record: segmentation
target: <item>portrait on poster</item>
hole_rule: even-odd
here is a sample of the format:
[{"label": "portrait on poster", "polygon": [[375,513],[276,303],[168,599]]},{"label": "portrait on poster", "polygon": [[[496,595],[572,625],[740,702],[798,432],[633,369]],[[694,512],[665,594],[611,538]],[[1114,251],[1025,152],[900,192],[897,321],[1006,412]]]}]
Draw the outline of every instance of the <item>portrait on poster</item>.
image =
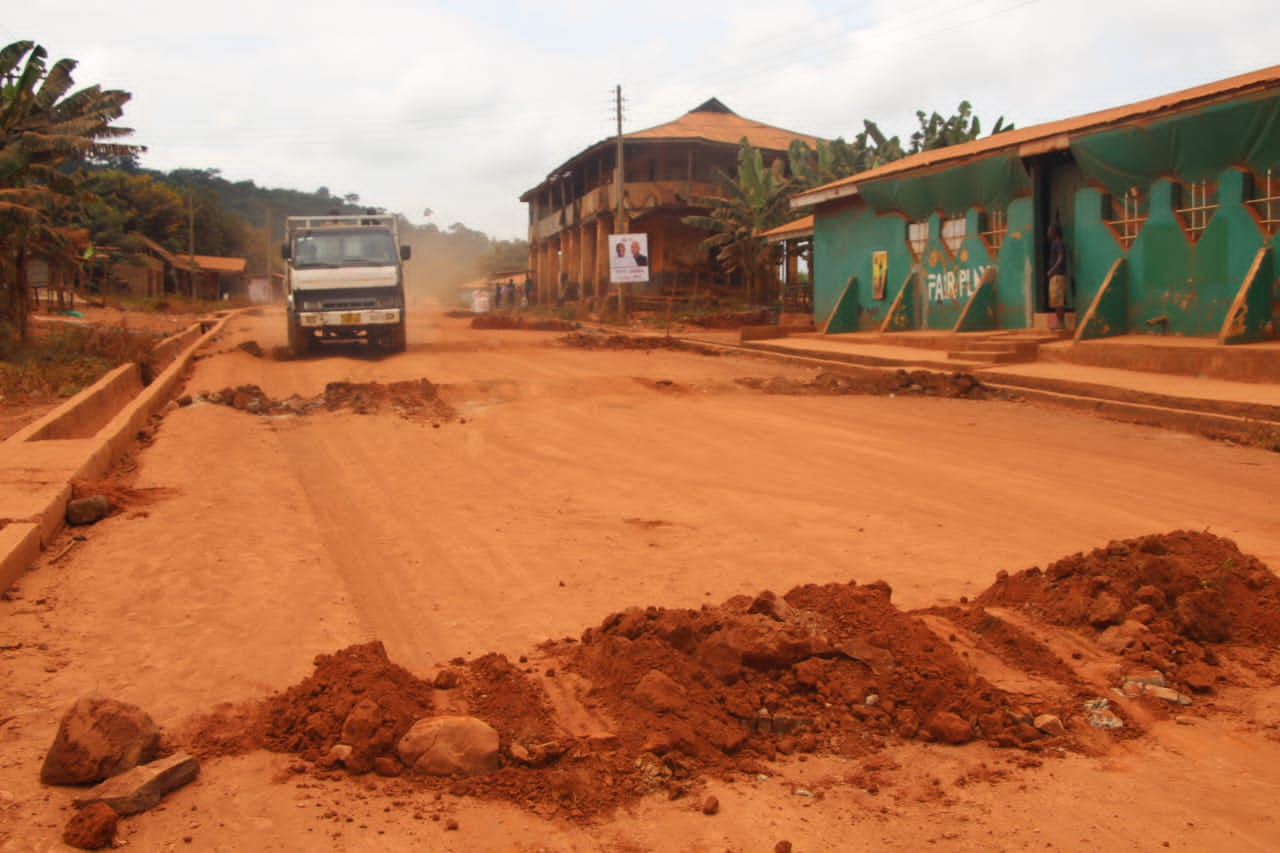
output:
[{"label": "portrait on poster", "polygon": [[649,259],[647,234],[638,234],[610,234],[608,240],[609,247],[610,279],[611,283],[628,282],[649,282]]},{"label": "portrait on poster", "polygon": [[872,299],[881,300],[885,298],[887,275],[888,255],[887,251],[875,251],[872,257]]}]

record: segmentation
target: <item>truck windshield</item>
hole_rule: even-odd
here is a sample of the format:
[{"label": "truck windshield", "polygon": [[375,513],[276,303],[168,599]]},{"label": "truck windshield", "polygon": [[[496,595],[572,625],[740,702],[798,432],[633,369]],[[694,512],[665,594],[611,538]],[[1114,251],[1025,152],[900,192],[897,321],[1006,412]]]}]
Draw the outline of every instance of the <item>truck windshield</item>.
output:
[{"label": "truck windshield", "polygon": [[294,264],[296,268],[349,266],[379,266],[396,264],[397,254],[391,234],[384,230],[356,230],[310,231],[296,238],[294,246]]}]

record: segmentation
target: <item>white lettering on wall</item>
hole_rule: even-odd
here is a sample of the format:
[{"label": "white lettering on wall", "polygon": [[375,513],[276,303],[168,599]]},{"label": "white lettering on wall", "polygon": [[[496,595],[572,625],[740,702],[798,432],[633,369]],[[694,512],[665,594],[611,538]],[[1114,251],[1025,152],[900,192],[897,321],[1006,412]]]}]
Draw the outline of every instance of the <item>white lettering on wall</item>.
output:
[{"label": "white lettering on wall", "polygon": [[929,302],[939,302],[959,300],[967,300],[978,289],[988,265],[972,266],[926,273],[926,283]]}]

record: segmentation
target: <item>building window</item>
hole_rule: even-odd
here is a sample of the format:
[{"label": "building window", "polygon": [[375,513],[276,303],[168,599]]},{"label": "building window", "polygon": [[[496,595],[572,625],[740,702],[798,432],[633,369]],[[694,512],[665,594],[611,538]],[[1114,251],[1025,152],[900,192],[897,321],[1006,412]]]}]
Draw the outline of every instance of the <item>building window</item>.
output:
[{"label": "building window", "polygon": [[943,242],[949,253],[953,256],[959,251],[966,236],[966,219],[962,216],[943,220],[941,232]]},{"label": "building window", "polygon": [[1103,196],[1103,221],[1123,248],[1127,249],[1131,247],[1140,232],[1148,213],[1148,200],[1139,193],[1138,187],[1133,187],[1118,198],[1109,194]]},{"label": "building window", "polygon": [[928,239],[929,225],[928,220],[908,223],[907,232],[909,248],[914,259],[919,260],[925,250]]},{"label": "building window", "polygon": [[1268,169],[1262,175],[1254,177],[1246,200],[1246,206],[1253,213],[1259,224],[1268,235],[1275,235],[1280,225],[1280,169]]},{"label": "building window", "polygon": [[997,253],[1002,246],[1007,230],[1006,210],[1001,209],[989,211],[981,211],[979,222],[979,236],[992,254]]},{"label": "building window", "polygon": [[1210,187],[1207,182],[1203,181],[1175,185],[1174,211],[1190,242],[1194,244],[1205,230],[1214,213],[1218,207],[1215,187]]}]

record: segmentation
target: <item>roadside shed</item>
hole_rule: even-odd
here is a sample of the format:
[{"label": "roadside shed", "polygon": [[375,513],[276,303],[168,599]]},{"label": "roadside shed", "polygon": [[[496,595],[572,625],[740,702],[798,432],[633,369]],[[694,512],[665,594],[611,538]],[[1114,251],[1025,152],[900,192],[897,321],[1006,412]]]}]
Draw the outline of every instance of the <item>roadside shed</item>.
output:
[{"label": "roadside shed", "polygon": [[1280,66],[1275,66],[1129,105],[1003,133],[959,145],[920,153],[794,196],[792,207],[813,209],[814,318],[827,332],[932,330],[971,331],[1043,328],[1050,318],[1046,278],[1047,231],[1052,223],[1061,226],[1068,250],[1068,308],[1076,317],[1075,340],[1134,333],[1211,337],[1224,344],[1274,339],[1278,320],[1276,234],[1280,221]]}]

